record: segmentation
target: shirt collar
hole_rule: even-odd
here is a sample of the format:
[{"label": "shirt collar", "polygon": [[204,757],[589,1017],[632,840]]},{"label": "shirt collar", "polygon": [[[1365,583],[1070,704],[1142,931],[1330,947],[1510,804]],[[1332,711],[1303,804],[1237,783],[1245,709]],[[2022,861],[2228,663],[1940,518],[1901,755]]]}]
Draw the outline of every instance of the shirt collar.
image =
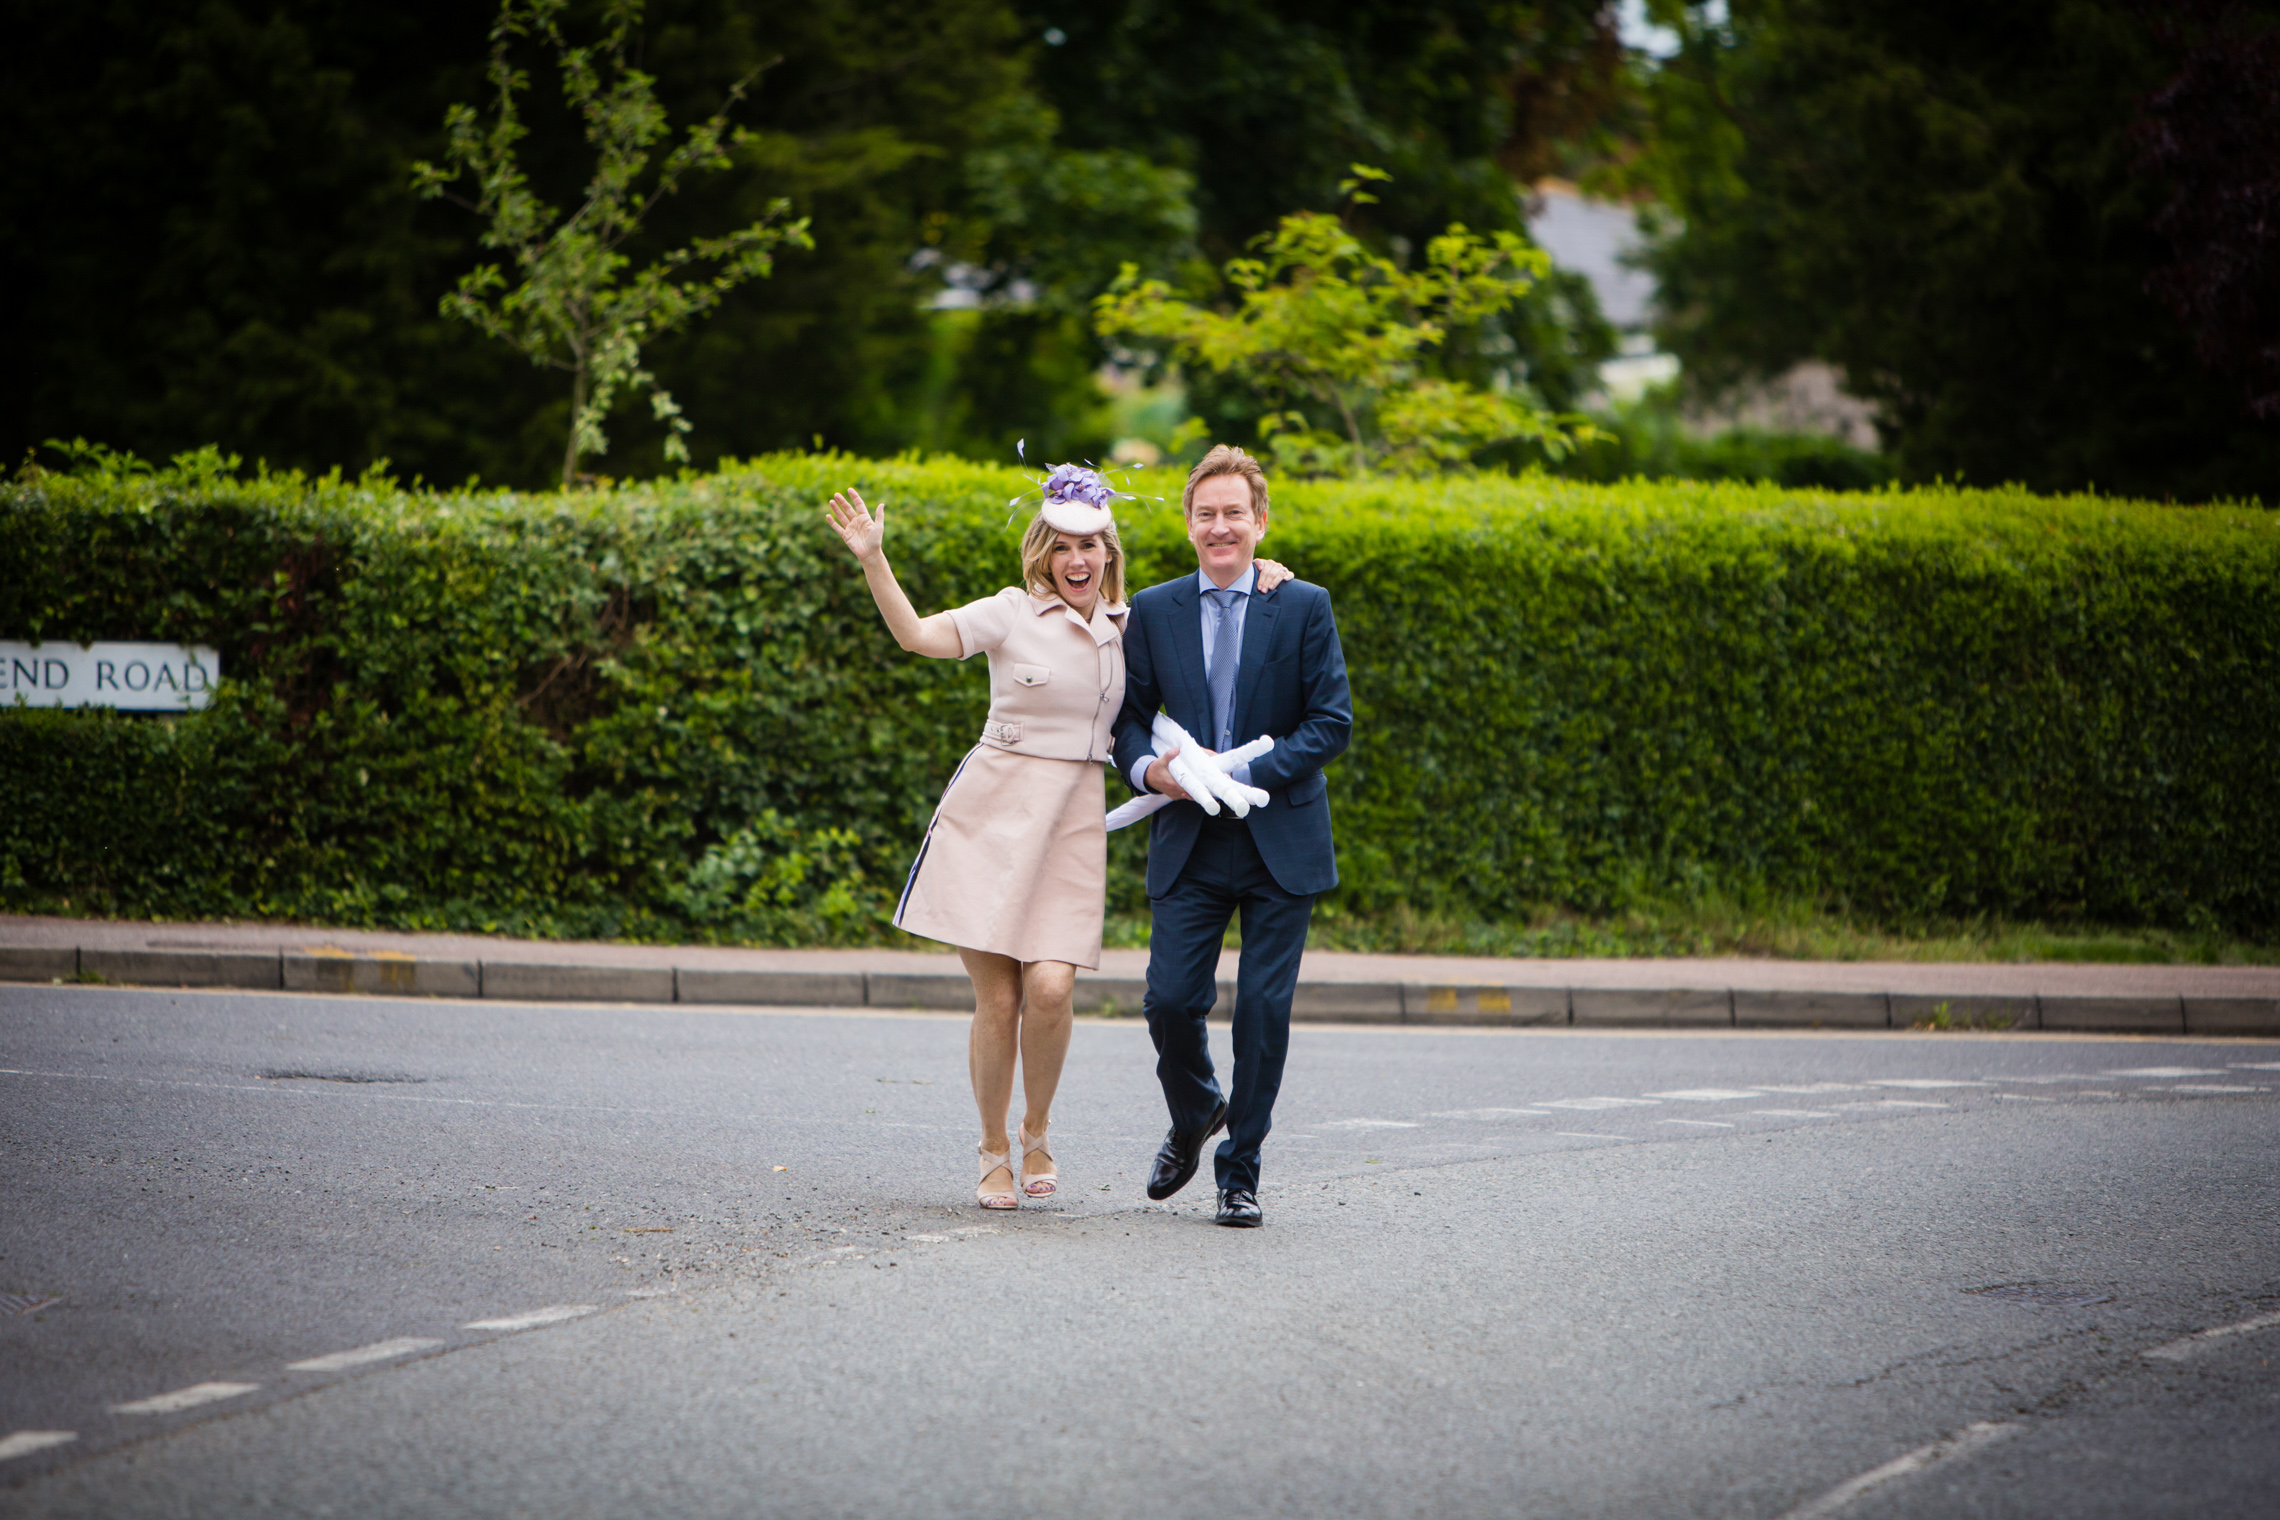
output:
[{"label": "shirt collar", "polygon": [[1090,633],[1097,645],[1107,643],[1120,637],[1129,613],[1129,605],[1124,603],[1111,604],[1096,602],[1093,615],[1089,621],[1081,617],[1058,595],[1041,596],[1032,591],[1025,591],[1030,611],[1039,617],[1059,609],[1071,622]]},{"label": "shirt collar", "polygon": [[1219,588],[1200,567],[1196,575],[1199,594],[1205,594],[1222,589],[1237,591],[1248,597],[1255,592],[1257,572],[1255,562],[1229,587]]}]

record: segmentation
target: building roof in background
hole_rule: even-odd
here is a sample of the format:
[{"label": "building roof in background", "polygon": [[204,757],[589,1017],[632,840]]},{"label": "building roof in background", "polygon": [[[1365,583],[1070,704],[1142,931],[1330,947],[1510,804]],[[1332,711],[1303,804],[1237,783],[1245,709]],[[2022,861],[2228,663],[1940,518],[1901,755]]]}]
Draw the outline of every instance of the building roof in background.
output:
[{"label": "building roof in background", "polygon": [[1656,284],[1649,275],[1618,262],[1621,255],[1641,245],[1635,214],[1628,206],[1585,198],[1574,186],[1558,181],[1544,181],[1535,187],[1529,199],[1529,232],[1559,266],[1584,275],[1590,281],[1604,315],[1618,330],[1633,331],[1645,328],[1651,319]]}]

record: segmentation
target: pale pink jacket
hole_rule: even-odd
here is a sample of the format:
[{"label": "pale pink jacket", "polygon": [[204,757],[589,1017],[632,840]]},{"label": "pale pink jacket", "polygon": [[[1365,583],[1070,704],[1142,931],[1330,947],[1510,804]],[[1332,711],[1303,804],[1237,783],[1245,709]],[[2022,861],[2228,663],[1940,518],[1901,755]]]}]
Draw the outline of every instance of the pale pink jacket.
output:
[{"label": "pale pink jacket", "polygon": [[961,639],[961,660],[987,651],[991,676],[991,704],[980,742],[1015,754],[1070,761],[1109,762],[1113,756],[1112,728],[1125,698],[1125,665],[1121,642],[1128,607],[1097,605],[1089,622],[1056,597],[1041,597],[1015,586],[951,611]]}]

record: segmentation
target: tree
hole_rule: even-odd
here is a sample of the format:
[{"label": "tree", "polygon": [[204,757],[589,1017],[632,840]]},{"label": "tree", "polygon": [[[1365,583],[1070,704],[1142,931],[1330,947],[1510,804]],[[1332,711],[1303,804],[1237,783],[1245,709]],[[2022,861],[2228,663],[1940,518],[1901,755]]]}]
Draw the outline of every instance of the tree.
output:
[{"label": "tree", "polygon": [[2126,0],[1732,0],[1730,7],[1659,4],[1684,46],[1646,82],[1654,129],[1629,181],[1657,199],[1670,218],[1651,255],[1664,302],[1662,341],[1684,361],[1690,384],[1711,389],[1816,357],[1840,366],[1850,390],[1877,405],[1886,444],[1907,478],[1953,477],[2186,498],[2269,493],[2280,474],[2280,429],[2255,425],[2197,360],[2188,335],[2146,288],[2165,251],[2151,227],[2158,187],[2132,174],[2130,131],[2142,101],[2175,67]]},{"label": "tree", "polygon": [[209,443],[271,464],[358,471],[380,457],[439,478],[549,476],[551,461],[522,435],[523,420],[542,396],[536,373],[490,345],[461,341],[435,307],[435,292],[456,277],[466,245],[446,226],[428,226],[403,179],[418,132],[432,133],[446,103],[479,83],[484,18],[438,0],[379,7],[241,6],[229,0],[166,0],[62,6],[0,0],[11,47],[0,50],[0,338],[12,360],[0,369],[0,454],[12,462],[49,437],[89,436],[148,457],[166,457]]},{"label": "tree", "polygon": [[[1205,297],[1215,268],[1288,213],[1337,207],[1339,183],[1357,160],[1387,168],[1393,181],[1348,223],[1368,246],[1404,263],[1455,221],[1484,234],[1526,231],[1520,187],[1549,172],[1575,173],[1578,154],[1628,95],[1626,68],[1612,0],[1016,0],[1038,48],[1037,89],[1060,110],[1072,148],[1119,147],[1193,176],[1197,241],[1205,258],[1184,293]],[[1617,346],[1585,277],[1553,268],[1512,305],[1443,345],[1437,367],[1484,390],[1523,385],[1556,410],[1571,410],[1597,385],[1597,367]],[[1251,397],[1202,372],[1185,375],[1189,400],[1220,438],[1250,441]]]},{"label": "tree", "polygon": [[2198,355],[2213,370],[2239,379],[2249,413],[2280,423],[2280,24],[2228,0],[2188,0],[2156,12],[2158,34],[2184,56],[2179,72],[2150,98],[2136,128],[2140,169],[2170,193],[2152,224],[2173,255],[2152,273],[2151,287],[2192,334]]},{"label": "tree", "polygon": [[[652,178],[645,171],[667,124],[650,75],[627,65],[628,39],[641,21],[641,0],[608,0],[600,48],[569,47],[558,24],[567,0],[505,0],[493,28],[489,71],[494,115],[487,127],[472,106],[454,105],[448,114],[446,166],[415,163],[412,182],[423,198],[444,195],[464,176],[477,182],[477,199],[464,204],[489,219],[482,245],[511,252],[523,279],[512,286],[496,264],[478,264],[444,300],[442,309],[571,377],[571,419],[562,462],[562,484],[573,485],[581,456],[608,450],[603,425],[621,388],[646,387],[656,419],[666,424],[665,457],[686,462],[689,423],[668,391],[641,362],[644,339],[681,328],[715,307],[737,284],[772,273],[774,248],[812,245],[806,220],[784,221],[790,202],[779,198],[765,217],[725,236],[696,239],[632,273],[624,245],[640,231],[647,214],[693,171],[727,169],[728,111],[742,98],[747,81],[739,81],[723,106],[665,155]],[[529,81],[509,57],[513,42],[536,33],[554,48],[567,98],[597,159],[581,205],[565,219],[538,197],[518,159],[517,146],[527,134],[516,103]],[[684,273],[704,263],[715,267],[710,275],[691,279]]]},{"label": "tree", "polygon": [[[1233,310],[1218,310],[1180,298],[1162,280],[1142,280],[1130,265],[1097,303],[1097,322],[1103,334],[1162,342],[1180,361],[1235,378],[1250,388],[1264,411],[1258,423],[1280,465],[1298,473],[1369,473],[1374,467],[1415,474],[1465,467],[1483,448],[1524,438],[1556,457],[1593,433],[1576,419],[1555,419],[1521,395],[1484,390],[1430,373],[1423,366],[1452,329],[1476,324],[1518,301],[1550,265],[1546,256],[1509,230],[1485,238],[1456,223],[1429,242],[1420,266],[1412,270],[1369,250],[1338,217],[1297,211],[1259,242],[1259,256],[1230,259],[1223,274],[1238,296]],[[1358,207],[1374,200],[1363,184],[1389,179],[1384,171],[1357,165],[1341,188]],[[1340,432],[1321,425],[1326,412]]]},{"label": "tree", "polygon": [[938,363],[932,388],[918,399],[917,443],[994,461],[1009,458],[1024,438],[1040,458],[1102,457],[1111,443],[1107,402],[1095,379],[1104,357],[1090,321],[1092,300],[1127,262],[1163,274],[1194,254],[1193,183],[1185,173],[1118,149],[1070,149],[1063,144],[1057,112],[1030,96],[1009,100],[962,163],[962,214],[933,224],[915,259],[928,271],[945,276],[947,304],[934,313]]},{"label": "tree", "polygon": [[[11,47],[0,50],[0,344],[0,457],[14,461],[49,437],[87,436],[153,458],[209,444],[280,467],[359,471],[384,458],[398,474],[538,486],[559,479],[571,387],[438,310],[437,294],[500,253],[479,246],[484,220],[412,191],[410,165],[444,158],[446,108],[483,97],[493,9],[440,0],[354,6],[327,0],[99,0],[70,6],[0,0]],[[976,153],[1016,148],[1014,171],[1056,158],[1026,154],[1037,104],[1007,0],[833,0],[762,8],[733,0],[646,0],[637,56],[671,122],[702,121],[755,69],[765,80],[737,106],[730,169],[703,175],[704,192],[659,202],[623,250],[638,262],[763,217],[780,197],[815,228],[816,246],[728,293],[702,323],[646,338],[641,358],[701,426],[686,442],[695,463],[826,441],[866,453],[891,453],[921,442],[929,386],[974,400],[973,449],[1034,419],[1098,364],[1088,329],[1067,360],[1059,330],[1026,347],[1021,311],[992,308],[990,338],[941,373],[940,269],[914,266],[914,249],[973,242]],[[520,159],[542,201],[576,206],[594,159],[551,61],[533,53]],[[665,438],[622,403],[612,422],[612,474],[634,477],[666,467]]]},{"label": "tree", "polygon": [[1418,247],[1453,220],[1486,231],[1522,229],[1514,183],[1564,169],[1562,146],[1589,133],[1624,90],[1624,56],[1608,0],[1021,0],[1028,36],[1041,42],[1038,89],[1061,111],[1072,147],[1117,147],[1191,173],[1205,255],[1224,261],[1287,212],[1333,206],[1352,160],[1382,165],[1395,177],[1361,224],[1372,233],[1403,237]]},{"label": "tree", "polygon": [[[659,201],[621,250],[639,266],[790,202],[815,239],[678,332],[646,332],[640,360],[701,425],[685,442],[695,463],[824,441],[873,455],[924,445],[1001,459],[1015,437],[1063,439],[1056,455],[1091,454],[1110,443],[1092,377],[1104,356],[1088,304],[1126,260],[1201,297],[1221,262],[1287,211],[1329,209],[1351,159],[1386,164],[1400,178],[1354,230],[1398,263],[1454,220],[1484,233],[1521,228],[1512,175],[1538,173],[1608,85],[1611,35],[1600,0],[1193,0],[818,0],[778,7],[733,0],[647,0],[630,51],[672,123],[706,120],[738,82],[765,66],[700,193]],[[0,0],[0,346],[0,458],[16,459],[48,437],[83,435],[153,458],[212,444],[272,466],[359,471],[384,458],[402,475],[536,485],[560,478],[571,386],[438,310],[436,297],[481,263],[523,278],[509,256],[479,244],[486,220],[412,192],[411,164],[445,161],[447,107],[484,99],[493,8],[441,0],[346,6],[335,0]],[[1574,280],[1555,270],[1514,307],[1443,344],[1434,367],[1483,388],[1520,382],[1559,410],[1574,405],[1612,341]],[[594,158],[550,60],[524,38],[520,160],[540,201],[579,206]],[[671,465],[639,393],[622,391],[608,427],[612,475],[639,476]],[[1240,440],[1250,401],[1200,372],[1188,392]],[[587,25],[602,7],[583,0],[565,24]]]}]

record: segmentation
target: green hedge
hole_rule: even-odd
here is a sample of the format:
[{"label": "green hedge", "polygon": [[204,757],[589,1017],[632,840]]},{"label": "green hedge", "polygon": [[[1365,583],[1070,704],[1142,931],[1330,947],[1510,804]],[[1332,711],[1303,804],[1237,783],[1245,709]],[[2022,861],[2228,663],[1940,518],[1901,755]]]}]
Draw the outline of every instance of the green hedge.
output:
[{"label": "green hedge", "polygon": [[[957,463],[774,455],[713,475],[564,497],[407,492],[382,481],[235,480],[213,469],[19,479],[0,496],[0,638],[149,638],[217,645],[227,680],[210,710],[180,719],[15,709],[0,715],[0,899],[10,910],[293,917],[344,923],[792,941],[874,938],[941,784],[977,731],[988,697],[982,663],[925,662],[896,652],[818,504],[846,482],[890,503],[890,552],[922,609],[985,596],[1014,575],[1013,473]],[[2268,512],[1947,489],[1848,495],[1691,483],[1603,486],[1534,478],[1281,489],[1269,550],[1334,592],[1354,682],[1356,742],[1331,774],[1348,913],[1410,909],[1496,921],[1551,903],[1595,911],[1657,893],[1805,894],[1894,920],[1988,912],[2265,932],[2279,924],[2280,520]],[[1187,565],[1171,476],[1145,485],[1175,502],[1124,513],[1140,584]],[[1140,910],[1138,831],[1115,840],[1114,907]]]}]

